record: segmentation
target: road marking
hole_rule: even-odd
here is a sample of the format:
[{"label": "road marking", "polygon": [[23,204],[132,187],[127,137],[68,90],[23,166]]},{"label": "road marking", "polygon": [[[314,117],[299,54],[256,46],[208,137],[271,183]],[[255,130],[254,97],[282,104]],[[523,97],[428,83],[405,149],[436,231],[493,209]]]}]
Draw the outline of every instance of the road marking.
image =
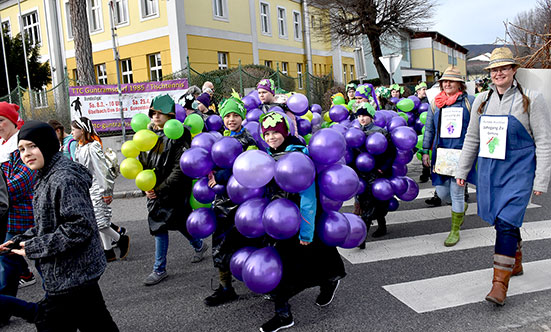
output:
[{"label": "road marking", "polygon": [[[489,226],[480,228],[465,230],[461,230],[461,240],[454,247],[445,247],[443,243],[447,236],[448,232],[424,235],[371,242],[366,242],[366,249],[362,250],[357,248],[349,249],[338,248],[341,255],[353,264],[358,264],[396,259],[406,257],[420,256],[475,248],[495,245],[495,231],[493,227]],[[525,223],[521,229],[523,241],[531,241],[551,238],[551,220],[545,220]]]},{"label": "road marking", "polygon": [[[435,189],[434,187],[432,187],[428,188],[420,189],[419,193],[416,199],[425,199],[433,197]],[[344,202],[343,206],[353,206],[354,204],[354,198]],[[473,194],[476,193],[476,189],[473,185],[469,185],[468,190],[468,192]]]},{"label": "road marking", "polygon": [[[383,288],[417,313],[422,313],[474,303],[485,301],[486,294],[490,291],[493,269],[486,269],[426,279],[384,286]],[[511,278],[508,291],[507,297],[551,289],[551,259],[523,263],[524,275]]]}]

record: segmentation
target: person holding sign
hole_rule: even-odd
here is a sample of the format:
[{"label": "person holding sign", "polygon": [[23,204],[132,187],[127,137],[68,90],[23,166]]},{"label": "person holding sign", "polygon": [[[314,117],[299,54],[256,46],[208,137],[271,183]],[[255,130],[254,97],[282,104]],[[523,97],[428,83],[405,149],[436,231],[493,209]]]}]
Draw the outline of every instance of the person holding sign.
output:
[{"label": "person holding sign", "polygon": [[551,119],[549,107],[540,93],[524,89],[514,77],[519,66],[508,48],[495,48],[491,54],[489,67],[484,68],[490,71],[492,83],[490,89],[478,95],[473,106],[474,111],[471,118],[456,174],[457,185],[463,186],[468,173],[477,157],[478,177],[479,184],[477,188],[478,214],[483,220],[496,227],[496,237],[494,261],[493,287],[485,299],[500,305],[504,305],[510,277],[523,274],[520,229],[532,193],[537,196],[546,191],[549,183],[551,170]]},{"label": "person holding sign", "polygon": [[[442,201],[451,201],[452,209],[452,222],[451,231],[444,243],[445,246],[453,246],[459,242],[459,231],[464,219],[467,206],[464,195],[464,188],[458,185],[454,178],[457,165],[467,130],[467,126],[470,119],[470,111],[473,98],[466,93],[466,86],[459,70],[452,66],[447,68],[439,81],[441,91],[436,97],[427,115],[423,145],[423,164],[428,167],[432,166],[431,178],[437,194]],[[475,183],[474,171],[471,171],[468,179],[470,183]],[[432,160],[427,152],[432,148]]]}]

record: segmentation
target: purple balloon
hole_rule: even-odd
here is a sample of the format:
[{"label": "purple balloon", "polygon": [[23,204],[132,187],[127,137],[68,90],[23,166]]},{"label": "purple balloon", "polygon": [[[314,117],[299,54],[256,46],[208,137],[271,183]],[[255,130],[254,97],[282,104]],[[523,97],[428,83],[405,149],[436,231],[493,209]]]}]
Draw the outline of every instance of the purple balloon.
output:
[{"label": "purple balloon", "polygon": [[374,197],[379,200],[384,201],[388,200],[394,195],[394,191],[392,186],[389,180],[384,178],[379,178],[374,181],[371,188]]},{"label": "purple balloon", "polygon": [[257,143],[262,140],[260,134],[260,125],[258,122],[252,121],[250,122],[248,122],[244,127],[253,137],[254,139]]},{"label": "purple balloon", "polygon": [[419,105],[418,112],[421,113],[427,111],[428,111],[429,107],[430,107],[429,103],[422,103]]},{"label": "purple balloon", "polygon": [[349,114],[348,110],[345,106],[341,105],[335,105],[331,107],[329,111],[329,115],[330,119],[334,122],[339,122],[344,120],[348,118]]},{"label": "purple balloon", "polygon": [[190,213],[186,221],[186,226],[189,233],[193,238],[205,238],[211,235],[214,231],[216,227],[216,217],[212,209],[208,208],[200,208]]},{"label": "purple balloon", "polygon": [[215,194],[220,195],[226,193],[226,188],[225,186],[220,184],[217,184],[212,188],[215,193]]},{"label": "purple balloon", "polygon": [[354,248],[358,246],[364,242],[367,236],[367,228],[365,224],[362,219],[358,216],[354,214],[350,213],[342,213],[348,221],[350,226],[350,231],[344,242],[339,246],[346,249],[350,249]]},{"label": "purple balloon", "polygon": [[416,96],[414,95],[412,95],[407,98],[411,100],[414,102],[414,106],[413,110],[417,110],[421,103],[420,99]]},{"label": "purple balloon", "polygon": [[401,200],[406,201],[411,201],[415,199],[419,193],[419,187],[417,183],[409,177],[405,177],[406,182],[407,180],[408,187],[406,191],[402,194],[401,195],[397,195]]},{"label": "purple balloon", "polygon": [[264,187],[252,189],[247,188],[239,184],[235,179],[233,174],[228,181],[226,188],[229,197],[235,204],[240,204],[250,199],[260,197],[264,194]]},{"label": "purple balloon", "polygon": [[358,176],[354,170],[348,166],[345,165],[335,164],[326,169],[320,176],[319,179],[320,188],[321,192],[329,198],[338,201],[345,201],[353,197],[357,191],[359,180]]},{"label": "purple balloon", "polygon": [[318,233],[321,239],[326,245],[331,246],[339,246],[343,244],[350,232],[350,224],[346,217],[342,213],[334,211],[328,211],[330,212],[325,212],[322,218]]},{"label": "purple balloon", "polygon": [[267,293],[275,289],[281,280],[282,276],[282,261],[274,247],[265,247],[254,252],[250,255],[243,265],[242,274],[243,280],[246,286],[252,291],[258,293]]},{"label": "purple balloon", "polygon": [[301,116],[307,113],[308,109],[308,105],[309,105],[307,97],[305,95],[298,93],[294,94],[288,98],[286,103],[289,109],[295,114],[299,116]]},{"label": "purple balloon", "polygon": [[347,128],[350,128],[351,126],[351,121],[349,119],[345,119],[345,120],[339,122],[339,123]]},{"label": "purple balloon", "polygon": [[306,119],[298,118],[296,119],[297,123],[298,131],[299,135],[303,136],[308,134],[311,133],[312,128],[312,124]]},{"label": "purple balloon", "polygon": [[216,165],[222,168],[231,168],[235,160],[243,151],[242,145],[237,139],[230,137],[223,137],[213,144],[211,151],[211,155],[212,159]]},{"label": "purple balloon", "polygon": [[193,139],[191,143],[191,147],[197,147],[202,148],[206,150],[210,153],[212,146],[215,142],[216,141],[216,137],[210,133],[204,132],[205,133],[200,133],[196,136]]},{"label": "purple balloon", "polygon": [[336,131],[328,128],[324,128],[312,135],[308,147],[310,156],[315,163],[320,164],[333,164],[343,157],[346,150],[346,141],[343,135]]},{"label": "purple balloon", "polygon": [[279,187],[283,189],[284,191],[292,193],[297,193],[308,189],[314,182],[316,174],[315,165],[309,157],[300,152],[292,152],[284,155],[278,160],[275,166],[275,173],[274,178]]},{"label": "purple balloon", "polygon": [[312,126],[314,126],[322,123],[322,118],[320,114],[318,113],[313,113],[311,122]]},{"label": "purple balloon", "polygon": [[376,126],[383,128],[385,128],[387,124],[387,119],[385,115],[379,111],[377,113],[376,111],[373,121]]},{"label": "purple balloon", "polygon": [[279,106],[274,106],[269,109],[270,112],[278,112],[284,114],[285,114],[285,111]]},{"label": "purple balloon", "polygon": [[311,110],[314,114],[315,113],[321,114],[322,110],[322,107],[318,104],[314,104],[312,105],[311,106]]},{"label": "purple balloon", "polygon": [[223,120],[219,115],[213,114],[206,118],[205,123],[205,125],[208,131],[219,131],[223,126]]},{"label": "purple balloon", "polygon": [[263,113],[260,109],[256,108],[249,110],[246,115],[246,120],[250,122],[253,121],[254,121],[258,122],[260,117]]},{"label": "purple balloon", "polygon": [[349,148],[358,148],[365,144],[366,137],[365,133],[361,130],[357,128],[351,127],[353,128],[348,129],[344,136],[346,141]]},{"label": "purple balloon", "polygon": [[374,132],[376,133],[371,133],[367,138],[365,144],[366,150],[372,155],[379,155],[385,152],[387,148],[388,144],[388,142],[386,138],[383,134],[379,132]]},{"label": "purple balloon", "polygon": [[420,134],[422,133],[422,128],[423,130],[424,124],[421,122],[420,118],[417,118],[415,121],[414,128],[417,133]]},{"label": "purple balloon", "polygon": [[224,136],[219,132],[217,131],[209,131],[209,134],[213,135],[215,137],[216,141],[217,141]]},{"label": "purple balloon", "polygon": [[365,190],[366,185],[365,182],[361,179],[360,178],[358,185],[357,193],[355,194],[359,195],[362,194]]},{"label": "purple balloon", "polygon": [[391,132],[396,128],[402,126],[407,126],[407,124],[406,120],[399,116],[395,116],[397,117],[393,117],[388,123],[387,125],[387,129],[390,133]]},{"label": "purple balloon", "polygon": [[399,195],[404,194],[408,187],[408,184],[404,177],[400,176],[396,176],[398,177],[393,177],[389,179],[390,182],[392,186],[393,190],[396,195]]},{"label": "purple balloon", "polygon": [[193,190],[192,188],[193,195],[197,201],[203,204],[207,204],[212,202],[215,198],[215,193],[213,189],[208,186],[208,179],[209,178],[205,177],[200,179],[193,185]]},{"label": "purple balloon", "polygon": [[188,176],[194,178],[200,178],[205,176],[212,171],[214,164],[210,156],[209,152],[205,149],[198,147],[192,147],[183,153],[180,159],[180,167],[183,173]]},{"label": "purple balloon", "polygon": [[183,123],[185,120],[186,116],[186,112],[183,106],[179,104],[175,104],[175,115],[176,119]]},{"label": "purple balloon", "polygon": [[413,151],[411,150],[397,150],[396,155],[394,162],[394,163],[406,165],[412,160],[413,156]]},{"label": "purple balloon", "polygon": [[246,201],[238,207],[235,216],[235,226],[240,233],[246,237],[251,238],[256,238],[265,234],[264,226],[262,222],[262,216],[265,209],[269,202],[267,198],[255,198]]},{"label": "purple balloon", "polygon": [[347,149],[344,156],[345,162],[346,165],[351,164],[354,160],[354,156],[353,152],[349,149]]},{"label": "purple balloon", "polygon": [[399,203],[397,199],[393,197],[389,201],[389,208],[388,206],[389,211],[396,211],[398,209],[399,205]]},{"label": "purple balloon", "polygon": [[328,128],[334,130],[340,133],[340,134],[344,136],[348,129],[347,127],[339,123],[334,123]]},{"label": "purple balloon", "polygon": [[361,124],[360,124],[358,119],[354,119],[351,123],[351,126],[349,127],[353,127],[356,128],[361,129]]},{"label": "purple balloon", "polygon": [[230,260],[230,270],[233,276],[238,280],[243,281],[242,273],[244,264],[247,259],[252,253],[258,249],[254,247],[244,247],[237,250],[232,256]]},{"label": "purple balloon", "polygon": [[299,209],[296,204],[289,200],[284,198],[279,198],[269,203],[264,210],[262,217],[262,221],[266,233],[273,238],[279,240],[287,239],[293,237],[299,230],[302,217]]},{"label": "purple balloon", "polygon": [[356,163],[356,167],[359,171],[364,172],[368,172],[372,170],[375,166],[375,160],[373,156],[366,152],[364,152],[357,155],[355,163]]},{"label": "purple balloon", "polygon": [[242,102],[244,103],[244,107],[248,110],[251,110],[257,108],[260,104],[260,99],[255,99],[254,96],[250,95],[248,95],[242,98]]},{"label": "purple balloon", "polygon": [[404,176],[406,175],[408,170],[406,165],[398,164],[393,164],[392,167],[392,176],[395,177]]},{"label": "purple balloon", "polygon": [[275,160],[265,152],[258,150],[250,150],[242,153],[235,159],[232,170],[234,178],[243,186],[247,188],[256,188],[263,187],[271,181],[274,175],[275,169]]},{"label": "purple balloon", "polygon": [[398,127],[391,131],[392,140],[397,149],[404,150],[410,150],[414,148],[417,143],[418,139],[417,134],[414,129],[404,126],[400,126],[402,127]]},{"label": "purple balloon", "polygon": [[407,124],[411,127],[412,126],[415,124],[416,116],[416,114],[411,112],[407,112],[406,115],[408,118]]},{"label": "purple balloon", "polygon": [[389,100],[389,102],[393,104],[397,104],[398,103],[400,99],[396,97],[391,97]]},{"label": "purple balloon", "polygon": [[322,208],[325,211],[339,211],[343,205],[343,201],[337,201],[333,200],[322,194],[320,194],[320,200]]},{"label": "purple balloon", "polygon": [[257,89],[253,90],[248,94],[246,95],[252,97],[255,101],[256,102],[256,106],[252,108],[258,107],[261,103],[258,93]]}]

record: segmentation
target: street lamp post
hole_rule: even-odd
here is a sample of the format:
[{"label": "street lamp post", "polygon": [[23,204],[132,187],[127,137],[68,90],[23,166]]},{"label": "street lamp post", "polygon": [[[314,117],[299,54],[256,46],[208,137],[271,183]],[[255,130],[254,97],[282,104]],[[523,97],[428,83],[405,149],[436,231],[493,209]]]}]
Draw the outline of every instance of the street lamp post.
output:
[{"label": "street lamp post", "polygon": [[116,32],[116,28],[114,22],[114,2],[109,0],[109,5],[110,21],[112,34],[113,52],[117,70],[117,80],[118,98],[120,110],[121,124],[123,142],[126,141],[126,133],[124,113],[122,99],[121,81],[120,64],[120,58],[117,46],[116,39],[117,37]]}]

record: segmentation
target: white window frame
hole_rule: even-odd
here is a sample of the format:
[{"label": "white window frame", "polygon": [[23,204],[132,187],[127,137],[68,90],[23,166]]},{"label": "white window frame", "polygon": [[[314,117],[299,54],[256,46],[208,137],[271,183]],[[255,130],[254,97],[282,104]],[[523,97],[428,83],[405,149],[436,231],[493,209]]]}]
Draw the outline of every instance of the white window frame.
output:
[{"label": "white window frame", "polygon": [[225,22],[229,22],[228,7],[227,0],[212,0],[213,15],[213,19],[216,20],[224,21]]},{"label": "white window frame", "polygon": [[286,75],[288,75],[288,64],[290,63],[286,62],[281,62],[281,72]]},{"label": "white window frame", "polygon": [[[268,36],[272,36],[271,29],[270,8],[270,4],[266,2],[262,1],[259,2],[260,21],[261,33],[264,35]],[[268,9],[266,13],[263,13],[262,10],[264,8]]]},{"label": "white window frame", "polygon": [[264,62],[264,66],[266,66],[270,68],[273,68],[273,61],[271,60],[265,60]]},{"label": "white window frame", "polygon": [[348,78],[348,72],[347,74],[348,69],[348,65],[347,64],[343,64],[343,83],[346,84],[348,83],[347,76]]},{"label": "white window frame", "polygon": [[302,41],[302,19],[301,14],[299,11],[293,10],[293,29],[294,37],[295,41]]},{"label": "white window frame", "polygon": [[[159,16],[159,7],[158,0],[139,0],[140,2],[140,7],[139,5],[140,11],[140,21],[144,21],[156,18],[160,17]],[[146,11],[146,3],[150,3],[153,4],[153,12],[149,14]]]},{"label": "white window frame", "polygon": [[[25,32],[25,38],[30,38],[32,46],[39,45],[40,47],[42,39],[41,37],[40,20],[38,8],[34,8],[26,12],[21,14],[21,21],[22,25],[21,27]],[[36,22],[32,23],[29,25],[25,25],[25,19],[34,14],[36,15]],[[34,29],[36,30],[31,34],[28,32]]]},{"label": "white window frame", "polygon": [[46,92],[46,86],[42,86],[41,90],[35,91],[37,90],[32,90],[33,100],[34,101],[33,106],[36,108],[47,108],[48,106],[48,100]]},{"label": "white window frame", "polygon": [[352,64],[348,65],[350,66],[350,81],[353,81],[355,78],[355,66]]},{"label": "white window frame", "polygon": [[99,85],[106,85],[108,84],[107,77],[106,64],[104,63],[101,64],[97,65],[95,67],[97,82]]},{"label": "white window frame", "polygon": [[229,56],[228,52],[218,52],[218,69],[228,69],[229,67]]},{"label": "white window frame", "polygon": [[303,89],[303,64],[301,63],[297,63],[297,73],[298,85],[298,89]]},{"label": "white window frame", "polygon": [[70,41],[74,38],[72,29],[71,18],[70,7],[69,2],[68,0],[64,2],[65,18],[66,30],[67,36],[67,40]]},{"label": "white window frame", "polygon": [[[100,0],[87,0],[88,12],[89,29],[91,35],[103,32],[104,30],[102,10],[102,1]],[[96,29],[93,29],[93,18],[95,17],[94,13],[98,13],[96,23],[100,26]],[[95,1],[96,6],[92,8],[92,1]]]},{"label": "white window frame", "polygon": [[279,38],[286,39],[288,38],[287,25],[287,15],[286,8],[281,6],[277,6],[277,16],[278,24]]},{"label": "white window frame", "polygon": [[[116,27],[121,27],[129,25],[128,0],[113,0],[114,9],[113,16],[114,22]],[[122,15],[123,13],[121,20],[119,20],[119,16],[121,16],[119,10],[122,9]]]},{"label": "white window frame", "polygon": [[[149,75],[150,81],[161,81],[163,76],[162,71],[162,64],[161,53],[153,53],[155,54],[150,54],[148,55]],[[152,58],[154,61],[154,65],[152,65]],[[153,77],[156,76],[156,78]]]},{"label": "white window frame", "polygon": [[131,58],[125,58],[127,59],[122,59],[120,60],[121,72],[121,77],[122,83],[134,83],[133,78],[132,63]]},{"label": "white window frame", "polygon": [[4,24],[8,23],[7,24],[8,30],[8,34],[7,34],[11,39],[12,35],[12,27],[10,18],[9,17],[7,18],[1,22],[2,26],[1,27],[3,31]]}]

